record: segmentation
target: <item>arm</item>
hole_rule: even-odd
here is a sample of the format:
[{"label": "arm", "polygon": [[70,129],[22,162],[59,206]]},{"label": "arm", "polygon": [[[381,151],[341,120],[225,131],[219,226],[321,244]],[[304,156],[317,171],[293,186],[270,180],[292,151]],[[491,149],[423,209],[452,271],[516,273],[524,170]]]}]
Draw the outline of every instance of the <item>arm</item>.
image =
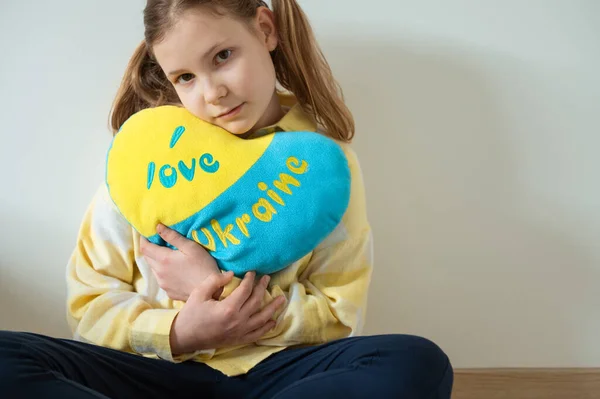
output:
[{"label": "arm", "polygon": [[138,239],[132,228],[122,217],[112,202],[105,186],[99,189],[85,215],[80,229],[76,245],[67,267],[67,285],[68,291],[67,306],[68,320],[75,339],[119,350],[147,355],[155,355],[163,359],[173,361],[181,361],[191,358],[194,354],[173,358],[170,345],[170,334],[172,323],[180,310],[162,308],[154,298],[145,297],[135,291],[134,283],[140,276],[135,259],[138,249]]},{"label": "arm", "polygon": [[[256,341],[275,325],[272,315],[285,302],[279,299],[260,310],[268,279],[264,278],[261,284],[254,284],[254,276],[250,273],[230,297],[220,302],[213,299],[213,294],[231,280],[232,274],[215,274],[197,273],[206,257],[189,252],[168,250],[162,248],[146,249],[158,259],[156,263],[167,282],[174,282],[173,291],[182,292],[186,289],[177,285],[190,279],[203,281],[192,284],[195,288],[181,309],[172,309],[172,301],[158,292],[158,283],[147,267],[144,276],[137,263],[143,261],[139,246],[139,236],[122,217],[112,202],[105,187],[101,187],[85,215],[74,252],[69,263],[67,275],[68,295],[68,321],[76,339],[123,351],[158,357],[170,361],[182,362],[201,354],[210,357],[215,352],[214,348],[245,344]],[[177,356],[172,353],[184,353]]]},{"label": "arm", "polygon": [[[287,294],[289,304],[278,319],[277,327],[261,339],[257,344],[268,345],[286,345],[320,343],[359,334],[363,325],[372,270],[371,232],[367,219],[363,183],[359,164],[355,155],[349,147],[345,147],[351,171],[352,185],[349,207],[340,225],[314,252],[306,268],[299,277],[297,282],[292,283]],[[277,286],[273,286],[271,294],[276,295],[282,290]]]}]

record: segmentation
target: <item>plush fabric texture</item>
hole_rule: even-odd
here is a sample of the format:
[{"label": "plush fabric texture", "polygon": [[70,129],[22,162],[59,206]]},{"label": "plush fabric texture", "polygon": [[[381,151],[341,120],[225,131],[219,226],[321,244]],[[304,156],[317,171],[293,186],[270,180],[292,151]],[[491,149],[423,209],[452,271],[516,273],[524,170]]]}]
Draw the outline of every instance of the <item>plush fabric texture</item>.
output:
[{"label": "plush fabric texture", "polygon": [[261,274],[270,274],[281,270],[309,253],[338,226],[348,206],[351,186],[350,171],[345,153],[337,142],[318,133],[306,131],[278,132],[254,139],[245,140],[196,117],[183,108],[174,106],[163,106],[140,111],[125,122],[113,141],[107,155],[106,182],[110,196],[121,213],[134,229],[154,243],[168,246],[156,233],[157,223],[163,223],[208,249],[222,270],[232,270],[238,277],[251,269]]}]

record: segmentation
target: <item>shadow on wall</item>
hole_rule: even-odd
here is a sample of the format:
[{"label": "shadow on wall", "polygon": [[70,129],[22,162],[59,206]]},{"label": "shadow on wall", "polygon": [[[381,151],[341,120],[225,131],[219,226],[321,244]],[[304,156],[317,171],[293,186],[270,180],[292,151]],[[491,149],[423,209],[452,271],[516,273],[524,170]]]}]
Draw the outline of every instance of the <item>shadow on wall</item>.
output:
[{"label": "shadow on wall", "polygon": [[39,333],[52,336],[68,338],[70,334],[66,323],[64,295],[55,295],[54,291],[49,291],[36,283],[32,290],[30,279],[23,276],[16,276],[10,275],[7,267],[0,265],[1,269],[0,276],[0,330],[25,331]]},{"label": "shadow on wall", "polygon": [[[27,331],[58,337],[69,338],[70,334],[66,321],[65,300],[66,296],[65,285],[65,269],[67,260],[62,249],[73,243],[64,243],[56,242],[59,235],[52,235],[52,229],[37,220],[27,220],[32,218],[15,210],[0,215],[0,225],[9,226],[12,232],[3,239],[0,263],[0,330]],[[64,259],[61,265],[53,265],[51,259]],[[33,240],[28,232],[32,230],[37,231]]]},{"label": "shadow on wall", "polygon": [[[551,365],[567,359],[580,364],[582,345],[574,334],[571,314],[573,303],[585,306],[591,316],[598,305],[592,285],[600,276],[591,254],[568,233],[577,229],[560,218],[569,210],[554,209],[550,220],[539,208],[557,207],[529,190],[520,172],[519,151],[513,140],[519,128],[509,117],[507,108],[511,100],[500,86],[504,82],[523,82],[522,91],[539,91],[539,97],[544,95],[543,82],[517,61],[490,54],[470,54],[462,48],[332,39],[325,41],[323,46],[357,121],[356,149],[360,157],[365,179],[370,219],[374,230],[376,260],[369,306],[366,333],[414,333],[432,338],[450,352],[457,366],[519,366],[513,361],[524,347],[537,364]],[[566,291],[575,294],[566,301],[557,293]],[[565,346],[555,347],[559,339]],[[468,359],[480,359],[476,365]]]}]

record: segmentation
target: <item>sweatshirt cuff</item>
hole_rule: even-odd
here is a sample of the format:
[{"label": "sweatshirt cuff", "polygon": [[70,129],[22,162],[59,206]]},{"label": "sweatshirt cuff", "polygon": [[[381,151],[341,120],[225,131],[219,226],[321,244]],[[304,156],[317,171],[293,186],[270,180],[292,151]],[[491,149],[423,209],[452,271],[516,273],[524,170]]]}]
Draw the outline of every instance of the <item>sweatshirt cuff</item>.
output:
[{"label": "sweatshirt cuff", "polygon": [[155,355],[164,360],[176,363],[187,361],[199,355],[210,358],[214,355],[214,349],[203,350],[188,354],[173,356],[170,344],[170,333],[173,322],[179,311],[178,309],[150,309],[141,313],[134,322],[131,329],[130,341],[130,345],[134,352],[147,356],[150,355]]}]

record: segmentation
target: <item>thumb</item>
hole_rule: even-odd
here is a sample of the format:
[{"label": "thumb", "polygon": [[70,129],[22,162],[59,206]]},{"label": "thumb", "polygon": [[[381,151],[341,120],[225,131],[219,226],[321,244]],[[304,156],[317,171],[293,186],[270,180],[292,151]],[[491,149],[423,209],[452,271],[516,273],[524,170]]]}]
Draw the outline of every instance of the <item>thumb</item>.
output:
[{"label": "thumb", "polygon": [[199,297],[202,301],[207,301],[215,298],[217,291],[222,290],[222,288],[231,282],[233,278],[233,272],[229,271],[225,273],[212,274],[208,277],[199,285],[197,289],[197,293]]}]

